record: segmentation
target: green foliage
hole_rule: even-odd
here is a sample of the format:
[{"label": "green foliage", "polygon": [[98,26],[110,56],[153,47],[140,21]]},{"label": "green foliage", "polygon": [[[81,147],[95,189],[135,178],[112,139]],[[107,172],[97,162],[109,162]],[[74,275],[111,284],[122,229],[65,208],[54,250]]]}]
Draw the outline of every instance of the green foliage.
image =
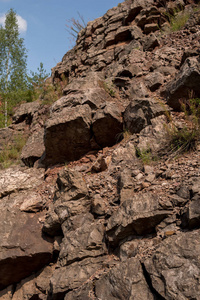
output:
[{"label": "green foliage", "polygon": [[150,148],[151,147],[148,147],[145,149],[140,150],[140,149],[136,147],[136,155],[140,160],[141,158],[141,160],[144,165],[146,164],[148,165],[152,163],[152,162],[157,160],[158,159],[152,152]]},{"label": "green foliage", "polygon": [[112,97],[115,97],[116,92],[115,92],[113,84],[111,84],[107,82],[104,81],[103,83],[103,87],[108,94]]},{"label": "green foliage", "polygon": [[12,165],[14,164],[18,164],[20,161],[20,156],[22,149],[26,142],[26,138],[24,136],[20,135],[17,135],[12,143],[5,144],[2,151],[0,151],[0,168],[3,169],[7,168]]},{"label": "green foliage", "polygon": [[5,23],[5,27],[0,26],[0,92],[1,98],[4,103],[5,126],[7,126],[8,113],[9,109],[9,100],[17,103],[27,89],[26,65],[26,61],[27,57],[26,52],[27,52],[24,46],[24,39],[19,37],[19,31],[17,21],[16,14],[12,8],[6,15]]},{"label": "green foliage", "polygon": [[172,32],[175,32],[183,28],[188,20],[190,16],[190,14],[188,12],[184,11],[178,11],[180,12],[175,12],[175,15],[174,16],[170,16],[170,27]]},{"label": "green foliage", "polygon": [[187,124],[183,128],[179,129],[178,130],[174,124],[173,123],[170,129],[168,126],[167,130],[169,135],[170,145],[170,149],[171,153],[180,154],[187,151],[191,150],[195,150],[197,142],[200,140],[200,99],[198,98],[194,98],[189,100],[184,103],[182,103],[182,109],[184,113]]},{"label": "green foliage", "polygon": [[29,89],[28,87],[29,97],[27,100],[29,100],[26,102],[29,102],[37,100],[42,93],[43,93],[46,79],[51,75],[49,74],[48,74],[44,68],[42,61],[39,68],[37,68],[37,72],[30,71],[31,75],[32,76],[28,76],[28,83]]}]

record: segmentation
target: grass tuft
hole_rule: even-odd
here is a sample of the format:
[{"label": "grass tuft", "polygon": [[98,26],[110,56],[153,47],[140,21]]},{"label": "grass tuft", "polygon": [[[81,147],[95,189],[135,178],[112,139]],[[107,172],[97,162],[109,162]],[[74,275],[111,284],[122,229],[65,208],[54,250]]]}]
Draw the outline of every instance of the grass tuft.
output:
[{"label": "grass tuft", "polygon": [[20,160],[20,157],[22,149],[26,143],[26,139],[24,136],[20,135],[16,136],[13,143],[7,144],[3,147],[3,149],[0,153],[0,167],[1,169],[5,169],[9,167],[14,164],[19,164]]}]

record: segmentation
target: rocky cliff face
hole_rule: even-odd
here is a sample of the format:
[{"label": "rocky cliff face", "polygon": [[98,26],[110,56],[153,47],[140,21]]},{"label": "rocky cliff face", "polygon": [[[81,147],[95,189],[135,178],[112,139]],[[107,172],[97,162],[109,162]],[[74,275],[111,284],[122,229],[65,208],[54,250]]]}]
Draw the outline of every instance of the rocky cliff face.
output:
[{"label": "rocky cliff face", "polygon": [[[171,120],[178,130],[187,124],[180,110],[180,100],[188,100],[191,96],[200,98],[200,10],[197,4],[187,1],[135,1],[124,2],[109,11],[102,17],[88,24],[79,34],[76,45],[52,71],[52,82],[63,80],[63,96],[50,106],[36,102],[21,105],[16,111],[12,125],[0,131],[0,149],[8,142],[12,142],[20,133],[29,136],[21,154],[22,164],[0,171],[1,224],[0,229],[0,299],[5,300],[69,300],[160,299],[173,300],[200,299],[200,208],[199,144],[192,153],[186,153],[174,159],[168,150],[168,134]],[[169,17],[176,11],[189,15],[184,28],[176,32],[170,32]],[[148,155],[162,157],[157,162],[145,163],[141,160],[142,153]]]}]

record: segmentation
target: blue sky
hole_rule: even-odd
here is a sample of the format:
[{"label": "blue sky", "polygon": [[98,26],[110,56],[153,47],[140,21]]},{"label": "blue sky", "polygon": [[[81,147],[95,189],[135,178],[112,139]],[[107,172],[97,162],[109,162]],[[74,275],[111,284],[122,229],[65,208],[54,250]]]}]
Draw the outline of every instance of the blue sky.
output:
[{"label": "blue sky", "polygon": [[36,71],[42,61],[47,72],[51,73],[51,68],[61,61],[65,53],[72,48],[72,43],[70,40],[70,35],[67,31],[66,27],[67,21],[73,17],[78,20],[78,11],[83,17],[86,22],[93,20],[98,17],[102,16],[107,10],[115,6],[123,0],[101,0],[97,1],[93,0],[0,0],[0,24],[3,24],[5,14],[11,7],[15,10],[18,16],[18,20],[20,28],[21,35],[24,39],[25,45],[28,51],[28,57],[27,64],[28,70]]}]

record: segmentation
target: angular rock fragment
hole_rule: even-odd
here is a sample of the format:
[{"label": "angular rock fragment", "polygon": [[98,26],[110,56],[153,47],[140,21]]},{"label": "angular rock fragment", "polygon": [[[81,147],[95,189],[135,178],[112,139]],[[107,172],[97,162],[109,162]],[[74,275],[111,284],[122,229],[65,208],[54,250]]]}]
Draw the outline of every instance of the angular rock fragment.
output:
[{"label": "angular rock fragment", "polygon": [[185,100],[190,99],[190,95],[191,91],[195,94],[195,97],[200,97],[200,83],[199,85],[200,77],[200,57],[190,57],[185,60],[185,61],[180,70],[180,71],[177,76],[173,81],[168,84],[165,90],[165,94],[167,98],[167,102],[169,106],[176,110],[180,110],[181,108],[181,101]]},{"label": "angular rock fragment", "polygon": [[159,203],[160,199],[156,196],[151,193],[146,194],[139,194],[123,202],[116,212],[110,217],[106,230],[107,239],[111,245],[116,245],[122,240],[132,235],[142,235],[147,234],[155,230],[155,226],[159,224],[162,220],[170,214],[170,210],[166,210],[162,209]]},{"label": "angular rock fragment", "polygon": [[191,201],[187,209],[186,216],[187,223],[189,228],[192,229],[196,228],[197,226],[199,229],[200,225],[200,196],[198,195],[196,195]]},{"label": "angular rock fragment", "polygon": [[59,235],[61,234],[61,224],[69,217],[77,214],[81,214],[89,211],[91,202],[88,198],[87,194],[88,192],[87,188],[86,183],[81,173],[65,168],[58,175],[57,182],[57,186],[54,199],[55,199],[54,203],[50,207],[45,220],[43,228],[43,231],[47,233],[52,236]]},{"label": "angular rock fragment", "polygon": [[64,233],[64,237],[62,241],[60,254],[59,255],[59,262],[61,266],[67,265],[73,262],[82,260],[83,258],[90,257],[96,257],[105,254],[106,251],[105,244],[103,241],[104,231],[104,227],[102,222],[94,222],[94,220],[91,221],[86,215],[84,222],[81,227],[78,227],[77,229],[69,231],[63,228],[65,224],[61,225]]},{"label": "angular rock fragment", "polygon": [[93,275],[97,272],[102,269],[103,265],[106,266],[107,260],[108,262],[108,257],[104,256],[100,257],[94,258],[87,258],[79,262],[76,262],[68,266],[59,268],[60,269],[56,269],[50,281],[51,287],[52,299],[62,299],[63,296],[68,292],[79,287],[84,283]]},{"label": "angular rock fragment", "polygon": [[132,133],[138,133],[146,126],[151,124],[151,119],[152,119],[161,115],[165,113],[165,110],[163,106],[162,106],[153,99],[150,98],[146,99],[138,99],[132,100],[130,104],[127,107],[124,113],[124,120],[126,128]]},{"label": "angular rock fragment", "polygon": [[150,290],[144,277],[141,265],[138,259],[131,258],[124,262],[119,264],[114,267],[105,275],[96,282],[95,287],[95,293],[98,299],[107,300],[107,299],[111,300],[118,299],[134,299],[141,300],[146,299],[153,300],[154,298]]}]

